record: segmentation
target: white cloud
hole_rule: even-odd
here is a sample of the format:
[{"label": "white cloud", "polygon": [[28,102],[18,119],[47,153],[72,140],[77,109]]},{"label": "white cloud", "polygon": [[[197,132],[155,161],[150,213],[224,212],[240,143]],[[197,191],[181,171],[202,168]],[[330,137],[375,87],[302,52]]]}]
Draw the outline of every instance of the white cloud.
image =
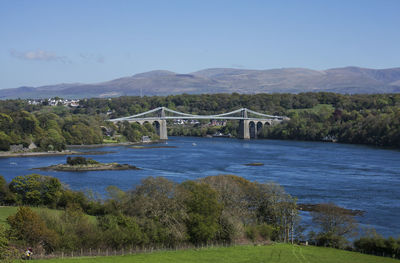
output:
[{"label": "white cloud", "polygon": [[104,56],[103,56],[99,54],[95,55],[97,54],[85,53],[80,53],[79,56],[84,60],[90,61],[90,62],[103,63],[105,62],[105,60]]},{"label": "white cloud", "polygon": [[64,63],[69,62],[68,58],[64,56],[59,56],[53,53],[47,51],[41,50],[30,51],[22,52],[13,49],[11,50],[10,51],[10,55],[16,58],[27,60],[46,61],[57,61],[62,62]]}]

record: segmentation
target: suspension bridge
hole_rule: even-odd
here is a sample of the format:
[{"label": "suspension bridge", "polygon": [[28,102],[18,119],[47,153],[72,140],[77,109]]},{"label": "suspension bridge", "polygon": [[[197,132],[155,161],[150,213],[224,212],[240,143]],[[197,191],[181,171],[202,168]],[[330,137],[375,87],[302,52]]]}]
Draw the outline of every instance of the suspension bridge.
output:
[{"label": "suspension bridge", "polygon": [[246,139],[257,138],[257,136],[265,125],[275,125],[289,118],[282,116],[269,115],[253,111],[249,109],[245,108],[238,109],[230,112],[213,115],[199,115],[184,113],[166,108],[167,107],[159,107],[145,112],[130,116],[112,119],[108,120],[115,123],[127,121],[130,122],[136,122],[142,125],[147,122],[155,126],[157,133],[161,139],[165,140],[168,139],[167,130],[167,120],[178,120],[182,119],[189,120],[191,119],[196,120],[206,119],[213,120],[239,120],[239,138]]}]

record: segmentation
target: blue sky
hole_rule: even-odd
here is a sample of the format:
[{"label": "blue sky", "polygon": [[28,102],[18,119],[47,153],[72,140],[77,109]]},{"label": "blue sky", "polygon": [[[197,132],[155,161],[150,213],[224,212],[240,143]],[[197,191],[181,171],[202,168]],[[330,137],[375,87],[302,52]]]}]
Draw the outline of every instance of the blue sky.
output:
[{"label": "blue sky", "polygon": [[266,69],[288,67],[304,67],[319,70],[347,66],[378,68],[400,67],[400,0],[360,0],[326,1],[322,0],[274,1],[225,1],[221,0],[177,1],[172,0],[158,1],[79,0],[36,1],[0,0],[0,88],[13,88],[21,86],[37,86],[49,84],[82,82],[86,83],[99,82],[152,70],[161,69],[184,73],[188,73],[206,68],[225,67],[256,69]]}]

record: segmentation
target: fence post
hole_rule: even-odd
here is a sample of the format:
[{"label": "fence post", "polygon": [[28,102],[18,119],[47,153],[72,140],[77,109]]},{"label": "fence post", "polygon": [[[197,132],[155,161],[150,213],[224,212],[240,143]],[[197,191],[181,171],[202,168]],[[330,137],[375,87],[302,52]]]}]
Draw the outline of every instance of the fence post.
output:
[{"label": "fence post", "polygon": [[80,251],[81,257],[83,256],[83,251],[82,247]]},{"label": "fence post", "polygon": [[106,256],[108,256],[108,247],[106,250]]}]

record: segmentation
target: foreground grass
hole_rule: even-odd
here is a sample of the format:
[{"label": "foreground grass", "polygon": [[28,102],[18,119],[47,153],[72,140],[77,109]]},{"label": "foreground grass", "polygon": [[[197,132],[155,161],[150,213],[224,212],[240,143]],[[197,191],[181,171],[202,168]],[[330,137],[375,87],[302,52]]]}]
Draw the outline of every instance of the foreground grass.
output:
[{"label": "foreground grass", "polygon": [[399,260],[373,256],[352,252],[327,248],[308,246],[309,247],[284,244],[276,244],[268,246],[240,246],[224,248],[193,249],[189,250],[160,252],[155,252],[147,254],[141,254],[122,256],[99,257],[66,259],[36,260],[37,263],[96,263],[128,263],[132,262],[139,263],[173,263],[201,263],[199,262],[216,263],[260,263],[264,262],[273,263],[277,262],[282,263],[334,263],[338,262],[343,263],[373,263],[400,262]]}]

